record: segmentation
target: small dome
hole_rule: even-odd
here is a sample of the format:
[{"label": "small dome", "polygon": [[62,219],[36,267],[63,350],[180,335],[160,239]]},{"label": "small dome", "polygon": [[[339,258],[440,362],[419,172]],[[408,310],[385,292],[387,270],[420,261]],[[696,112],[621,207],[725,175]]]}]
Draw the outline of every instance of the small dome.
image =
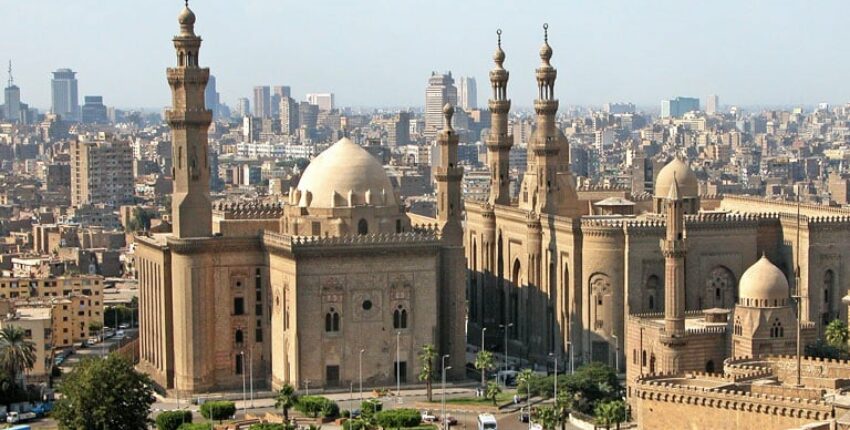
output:
[{"label": "small dome", "polygon": [[679,195],[683,198],[687,198],[698,197],[698,180],[695,174],[685,162],[677,156],[673,160],[662,168],[656,177],[654,190],[656,198],[666,198],[669,194],[670,188],[675,180],[678,184],[679,190]]},{"label": "small dome", "polygon": [[181,11],[178,17],[178,23],[181,25],[190,25],[188,26],[195,25],[196,17],[192,10],[188,7],[188,3]]},{"label": "small dome", "polygon": [[494,61],[497,65],[502,66],[506,57],[504,52],[500,46],[498,46],[493,56]]},{"label": "small dome", "polygon": [[758,261],[747,269],[742,276],[739,285],[739,295],[742,300],[750,299],[757,300],[767,300],[768,306],[773,306],[776,299],[783,304],[790,296],[790,290],[788,282],[781,270],[772,263],[763,255]]},{"label": "small dome", "polygon": [[380,162],[367,151],[347,138],[343,138],[314,158],[305,170],[296,188],[301,194],[298,205],[302,207],[320,208],[349,207],[349,196],[353,205],[391,206],[396,204],[393,187]]}]

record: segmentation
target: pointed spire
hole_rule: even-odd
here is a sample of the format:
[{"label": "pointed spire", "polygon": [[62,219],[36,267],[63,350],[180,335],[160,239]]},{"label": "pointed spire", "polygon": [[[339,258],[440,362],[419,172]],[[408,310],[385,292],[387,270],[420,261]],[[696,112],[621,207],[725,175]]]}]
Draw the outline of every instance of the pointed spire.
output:
[{"label": "pointed spire", "polygon": [[8,86],[6,87],[10,88],[13,86],[14,82],[12,72],[12,63],[10,58],[8,66]]},{"label": "pointed spire", "polygon": [[674,171],[673,182],[668,193],[667,199],[670,201],[680,201],[680,192],[678,182]]}]

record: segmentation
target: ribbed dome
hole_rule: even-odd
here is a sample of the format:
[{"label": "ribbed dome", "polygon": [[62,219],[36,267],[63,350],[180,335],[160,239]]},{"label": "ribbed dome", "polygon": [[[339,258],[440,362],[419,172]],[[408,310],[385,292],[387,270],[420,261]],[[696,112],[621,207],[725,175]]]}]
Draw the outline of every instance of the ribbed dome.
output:
[{"label": "ribbed dome", "polygon": [[302,207],[323,208],[363,205],[388,206],[397,204],[391,183],[384,169],[377,159],[364,149],[347,138],[343,138],[313,159],[304,172],[297,187],[300,194],[298,205]]},{"label": "ribbed dome", "polygon": [[782,304],[790,297],[789,293],[790,291],[789,284],[782,271],[768,260],[764,255],[759,260],[745,271],[741,278],[739,285],[739,294],[741,299],[767,300],[767,306],[774,306],[775,300]]},{"label": "ribbed dome", "polygon": [[655,197],[660,198],[666,198],[675,178],[679,188],[679,193],[682,198],[698,197],[698,180],[695,174],[685,162],[678,157],[674,157],[672,161],[663,167],[656,178],[655,185]]}]

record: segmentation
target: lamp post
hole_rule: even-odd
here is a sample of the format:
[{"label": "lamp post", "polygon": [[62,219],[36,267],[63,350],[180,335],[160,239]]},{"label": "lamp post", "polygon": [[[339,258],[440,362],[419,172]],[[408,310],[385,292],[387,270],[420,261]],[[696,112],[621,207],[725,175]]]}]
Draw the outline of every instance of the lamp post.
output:
[{"label": "lamp post", "polygon": [[246,405],[247,398],[246,397],[246,372],[244,372],[245,362],[245,358],[244,350],[240,352],[241,361],[240,366],[240,372],[242,373],[243,391],[243,410],[245,409]]},{"label": "lamp post", "polygon": [[446,381],[446,370],[450,370],[452,366],[446,367],[445,363],[446,359],[451,356],[447,354],[442,356],[441,360],[442,374],[442,382],[441,405],[441,419],[443,423],[443,427],[445,428],[446,417],[445,412],[445,395],[446,391],[445,387]]},{"label": "lamp post", "polygon": [[619,346],[618,337],[614,334],[612,334],[613,339],[614,337],[615,343],[615,373],[619,375]]},{"label": "lamp post", "polygon": [[363,354],[365,351],[365,349],[361,349],[359,352],[359,390],[360,400],[362,404],[363,399],[362,366],[362,360]]},{"label": "lamp post", "polygon": [[553,353],[548,354],[553,357],[554,365],[554,371],[553,394],[553,398],[555,401],[555,405],[557,406],[558,373],[558,356]]},{"label": "lamp post", "polygon": [[397,390],[397,394],[398,402],[401,403],[400,384],[400,339],[401,331],[397,331],[397,339],[396,362],[396,366]]},{"label": "lamp post", "polygon": [[[485,348],[485,334],[487,329],[488,328],[484,327],[481,332],[481,350],[479,351],[483,352],[486,351]],[[481,373],[481,383],[482,387],[484,387],[486,383],[486,369],[482,366]]]},{"label": "lamp post", "polygon": [[572,341],[567,341],[566,343],[568,347],[569,351],[569,354],[570,374],[574,374],[574,363],[573,346]]},{"label": "lamp post", "polygon": [[305,383],[306,395],[309,396],[309,387],[310,381],[309,379],[305,379]]},{"label": "lamp post", "polygon": [[249,375],[250,401],[250,405],[252,409],[254,407],[254,403],[253,380],[253,348],[249,348]]},{"label": "lamp post", "polygon": [[506,379],[508,370],[508,329],[514,326],[514,323],[510,323],[506,325],[504,324],[500,324],[499,327],[503,329],[504,333],[504,347],[505,347],[504,351],[505,359],[504,358],[505,366],[505,373],[503,376],[503,383],[507,384],[506,383]]}]

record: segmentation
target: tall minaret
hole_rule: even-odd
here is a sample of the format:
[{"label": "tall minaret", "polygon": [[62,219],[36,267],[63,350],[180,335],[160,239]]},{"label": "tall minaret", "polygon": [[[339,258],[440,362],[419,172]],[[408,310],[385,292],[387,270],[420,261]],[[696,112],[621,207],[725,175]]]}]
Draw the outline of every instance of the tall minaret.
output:
[{"label": "tall minaret", "polygon": [[544,43],[540,50],[541,65],[536,69],[536,77],[538,88],[538,97],[534,102],[536,117],[536,129],[528,144],[528,166],[523,182],[520,201],[520,207],[539,213],[573,216],[578,216],[578,200],[569,169],[569,149],[566,138],[558,128],[555,118],[559,104],[558,100],[554,97],[554,86],[558,71],[550,64],[553,51],[548,42],[548,24],[544,24]]},{"label": "tall minaret", "polygon": [[502,67],[505,59],[505,54],[501,47],[501,29],[497,30],[498,46],[493,58],[496,65],[490,72],[490,79],[493,92],[493,98],[489,100],[489,106],[491,113],[491,126],[489,135],[486,142],[488,153],[487,159],[490,171],[490,187],[488,203],[506,205],[510,203],[509,153],[513,143],[513,136],[508,133],[508,115],[512,101],[507,98],[506,93],[509,76],[509,72]]},{"label": "tall minaret", "polygon": [[678,183],[675,177],[666,200],[666,238],[661,241],[661,247],[665,260],[665,309],[664,313],[665,325],[665,331],[668,336],[675,338],[680,338],[684,336],[685,328],[685,268],[686,242],[684,236],[684,203],[679,193]]},{"label": "tall minaret", "polygon": [[172,130],[172,171],[174,191],[172,197],[172,235],[178,238],[208,237],[212,235],[211,219],[210,178],[208,155],[208,131],[212,118],[212,113],[205,108],[204,94],[209,76],[209,68],[199,68],[199,49],[202,41],[194,32],[195,14],[189,9],[187,0],[185,6],[178,16],[180,32],[173,40],[177,56],[177,67],[167,69],[167,78],[172,91],[172,107],[166,114],[167,121]]},{"label": "tall minaret", "polygon": [[438,136],[437,142],[440,153],[440,164],[435,171],[435,177],[437,185],[437,219],[443,240],[455,244],[461,244],[463,235],[462,224],[461,182],[463,174],[463,168],[457,165],[458,159],[458,136],[453,129],[451,123],[454,112],[453,106],[447,103],[444,107],[445,126]]}]

